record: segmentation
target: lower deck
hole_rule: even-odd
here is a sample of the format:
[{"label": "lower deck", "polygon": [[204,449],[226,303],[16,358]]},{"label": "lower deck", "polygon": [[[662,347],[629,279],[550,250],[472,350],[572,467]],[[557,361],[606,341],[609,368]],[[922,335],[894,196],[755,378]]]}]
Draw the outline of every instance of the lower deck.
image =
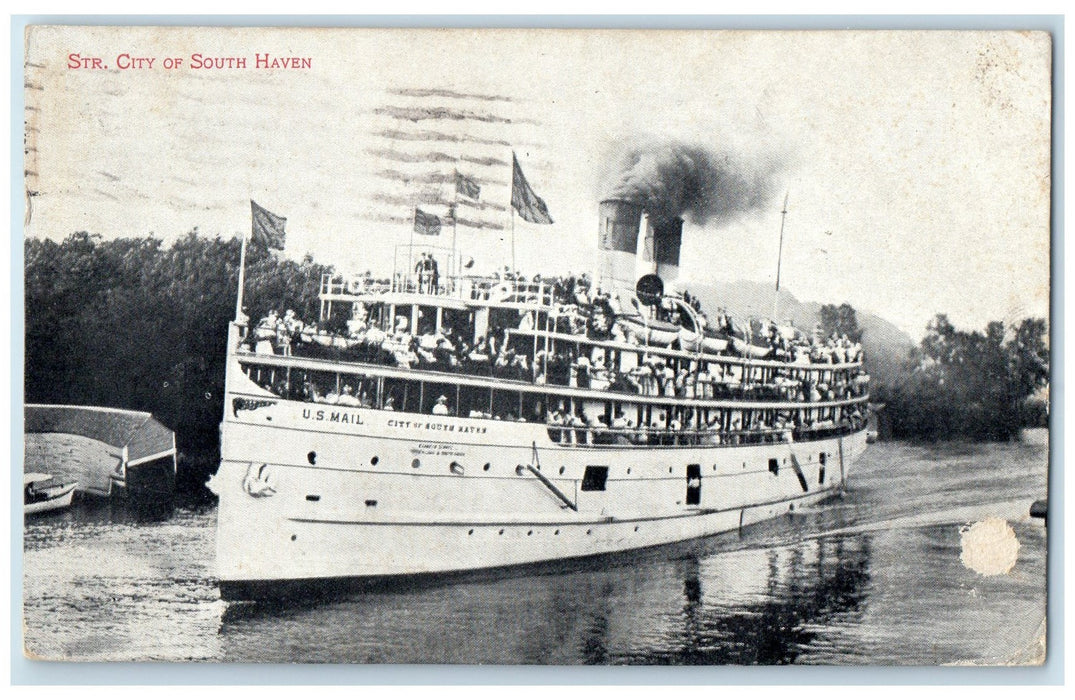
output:
[{"label": "lower deck", "polygon": [[222,465],[212,484],[220,497],[218,561],[222,581],[400,575],[470,570],[618,551],[705,536],[779,514],[798,504],[818,501],[841,489],[854,460],[866,446],[864,431],[806,442],[783,442],[735,446],[671,445],[658,448],[564,445],[550,440],[544,425],[399,414],[353,407],[336,420],[320,417],[301,402],[267,401],[238,412],[223,425]]}]

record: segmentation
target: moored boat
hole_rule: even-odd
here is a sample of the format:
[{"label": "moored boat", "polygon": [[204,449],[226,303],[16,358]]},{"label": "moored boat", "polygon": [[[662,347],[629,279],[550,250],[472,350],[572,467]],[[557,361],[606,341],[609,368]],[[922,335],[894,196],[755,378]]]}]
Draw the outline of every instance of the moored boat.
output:
[{"label": "moored boat", "polygon": [[66,482],[56,482],[52,475],[40,473],[24,473],[24,514],[30,514],[47,512],[66,508],[71,505],[74,493],[78,485],[76,481]]}]

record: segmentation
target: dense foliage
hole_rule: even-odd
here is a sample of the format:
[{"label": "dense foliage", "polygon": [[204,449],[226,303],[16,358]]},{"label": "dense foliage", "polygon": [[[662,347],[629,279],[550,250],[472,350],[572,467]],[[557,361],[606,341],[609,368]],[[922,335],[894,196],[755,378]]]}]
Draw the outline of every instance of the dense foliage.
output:
[{"label": "dense foliage", "polygon": [[[227,323],[234,318],[241,241],[202,236],[196,229],[167,248],[156,238],[126,238],[104,241],[98,236],[79,231],[60,243],[32,238],[25,242],[25,304],[26,340],[25,396],[27,402],[96,405],[149,411],[177,432],[178,449],[191,460],[215,465],[222,402]],[[317,319],[320,276],[329,269],[307,258],[300,263],[282,259],[252,244],[247,250],[245,307],[255,320],[271,309],[293,308],[302,318]]]},{"label": "dense foliage", "polygon": [[1046,343],[1046,322],[1041,319],[1026,319],[1010,330],[999,322],[989,323],[984,332],[957,330],[942,313],[928,325],[926,335],[914,353],[911,373],[906,381],[878,396],[887,403],[885,410],[896,438],[946,439],[959,437],[981,440],[1006,440],[1017,436],[1021,427],[1040,424],[1042,420],[1040,398],[1032,400],[1047,384],[1049,377],[1049,355]]},{"label": "dense foliage", "polygon": [[855,309],[846,302],[838,306],[831,304],[823,305],[819,311],[819,323],[825,337],[835,334],[839,337],[845,335],[853,342],[858,342],[862,340],[863,330],[859,326]]}]

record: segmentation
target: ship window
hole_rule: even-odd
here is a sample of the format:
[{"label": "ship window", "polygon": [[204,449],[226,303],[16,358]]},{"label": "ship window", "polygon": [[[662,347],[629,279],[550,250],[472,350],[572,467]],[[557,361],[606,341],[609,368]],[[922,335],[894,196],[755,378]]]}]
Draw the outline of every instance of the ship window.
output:
[{"label": "ship window", "polygon": [[419,469],[421,465],[421,461],[419,459],[415,458],[412,462],[411,466],[415,469]]},{"label": "ship window", "polygon": [[584,473],[583,481],[581,487],[581,491],[604,491],[606,487],[606,483],[609,469],[607,466],[587,466]]},{"label": "ship window", "polygon": [[308,461],[311,465],[315,465],[316,461],[317,455],[315,451],[310,451],[307,456]]},{"label": "ship window", "polygon": [[377,465],[379,461],[379,457],[377,456],[373,456],[370,461],[371,465],[375,466]]},{"label": "ship window", "polygon": [[779,475],[779,460],[776,458],[770,458],[768,462],[769,471],[775,475]]}]

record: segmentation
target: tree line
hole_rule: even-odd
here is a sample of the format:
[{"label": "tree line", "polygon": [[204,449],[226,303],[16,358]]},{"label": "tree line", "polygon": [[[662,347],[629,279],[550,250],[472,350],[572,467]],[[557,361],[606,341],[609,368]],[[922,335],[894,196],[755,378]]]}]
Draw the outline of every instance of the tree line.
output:
[{"label": "tree line", "polygon": [[1016,438],[1023,427],[1047,427],[1048,404],[1043,392],[1049,382],[1049,357],[1046,321],[1039,318],[1026,318],[1010,329],[1001,322],[990,322],[983,331],[964,331],[956,329],[944,314],[939,314],[927,325],[927,333],[908,361],[906,376],[895,385],[874,387],[871,393],[884,404],[883,419],[887,421],[895,438],[934,440],[957,438],[998,441]]}]

